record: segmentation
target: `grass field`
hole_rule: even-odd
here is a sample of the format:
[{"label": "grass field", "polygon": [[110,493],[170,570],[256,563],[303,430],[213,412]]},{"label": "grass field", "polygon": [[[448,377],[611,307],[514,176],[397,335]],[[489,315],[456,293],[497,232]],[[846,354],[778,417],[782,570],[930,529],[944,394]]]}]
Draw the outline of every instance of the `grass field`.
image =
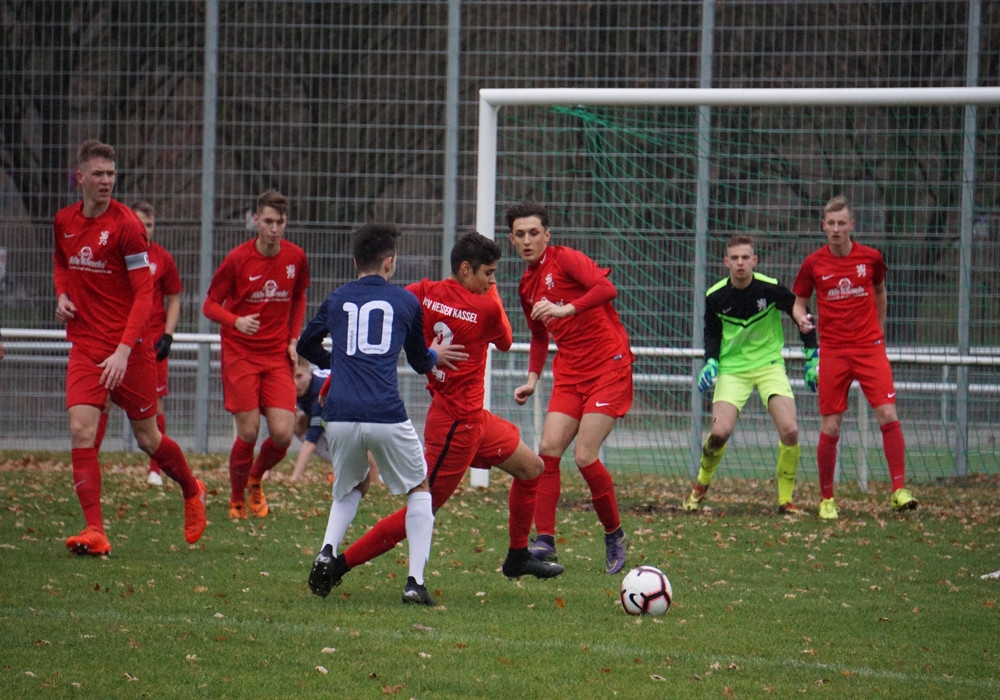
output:
[{"label": "grass field", "polygon": [[[221,456],[199,460],[194,467],[210,486],[209,528],[196,546],[183,542],[180,490],[147,486],[137,458],[105,454],[104,511],[114,552],[107,558],[77,558],[62,543],[83,526],[65,455],[0,454],[0,625],[0,679],[4,697],[517,697],[755,697],[787,697],[796,692],[825,697],[994,698],[1000,695],[1000,580],[983,580],[981,574],[1000,569],[999,478],[986,476],[915,490],[922,507],[905,515],[890,514],[884,484],[873,484],[872,494],[839,489],[840,521],[776,516],[771,482],[716,480],[703,513],[692,517],[676,509],[689,484],[646,476],[617,477],[623,520],[633,542],[628,562],[659,565],[673,581],[674,605],[662,618],[632,618],[617,601],[620,576],[603,575],[603,540],[578,474],[567,470],[559,519],[559,554],[568,571],[559,579],[508,581],[498,571],[506,550],[506,477],[495,476],[487,490],[463,489],[438,516],[427,585],[440,605],[429,609],[401,605],[406,546],[351,572],[326,600],[311,595],[305,582],[326,523],[330,489],[319,469],[297,486],[283,480],[291,466],[265,485],[273,512],[267,519],[232,522],[227,517],[228,481]],[[375,487],[360,511],[349,539],[403,503]],[[815,508],[815,483],[801,484],[796,499]]]}]

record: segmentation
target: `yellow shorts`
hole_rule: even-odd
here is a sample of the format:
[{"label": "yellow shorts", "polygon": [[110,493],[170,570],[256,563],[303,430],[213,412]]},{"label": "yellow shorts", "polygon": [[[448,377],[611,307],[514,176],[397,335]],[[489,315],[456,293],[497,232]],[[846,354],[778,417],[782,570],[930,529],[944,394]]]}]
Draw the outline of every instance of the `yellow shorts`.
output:
[{"label": "yellow shorts", "polygon": [[722,401],[733,404],[740,412],[755,388],[755,386],[766,409],[769,398],[776,395],[794,399],[783,360],[757,369],[735,374],[719,374],[713,396],[713,403]]}]

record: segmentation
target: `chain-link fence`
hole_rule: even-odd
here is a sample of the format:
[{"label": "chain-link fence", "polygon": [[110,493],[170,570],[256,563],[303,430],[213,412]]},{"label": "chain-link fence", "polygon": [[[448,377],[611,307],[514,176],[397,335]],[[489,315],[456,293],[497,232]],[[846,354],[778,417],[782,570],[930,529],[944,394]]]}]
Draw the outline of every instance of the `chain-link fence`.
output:
[{"label": "chain-link fence", "polygon": [[[310,314],[330,290],[352,276],[346,237],[366,220],[391,220],[406,229],[397,280],[441,276],[443,256],[456,234],[474,227],[478,93],[484,87],[914,87],[1000,84],[1000,3],[951,0],[920,2],[626,2],[253,2],[125,0],[106,2],[0,2],[4,36],[0,158],[0,305],[3,329],[55,329],[50,219],[59,208],[78,199],[72,156],[83,139],[96,136],[119,149],[117,198],[151,200],[157,212],[157,240],[175,255],[184,284],[180,333],[215,332],[199,312],[208,278],[225,253],[248,236],[245,217],[258,191],[274,185],[292,198],[288,236],[308,251],[312,273]],[[902,274],[889,328],[910,344],[921,342],[917,329],[954,327],[954,291],[938,273],[959,264],[956,187],[929,186],[871,217],[922,239],[919,248],[900,241],[891,266]],[[61,346],[51,341],[10,339],[0,367],[0,436],[5,447],[66,447]],[[227,449],[233,433],[213,366],[207,394],[197,394],[199,365],[182,344],[173,363],[167,427],[188,450],[202,445],[195,432],[205,430],[208,450]],[[973,276],[983,310],[995,296],[1000,221],[994,186],[976,188]],[[918,115],[903,114],[915,150],[903,162],[943,183],[954,174],[940,165],[962,135]],[[732,160],[711,187],[719,220],[736,221],[755,199],[757,165],[742,171]],[[572,147],[530,164],[553,173],[572,171],[581,152],[598,149],[619,166],[609,143],[593,142],[593,122],[578,116],[561,137]],[[803,216],[813,216],[835,182],[824,180],[824,152],[803,141],[797,165]],[[530,180],[515,160],[505,165],[503,198],[556,195],[551,175]],[[719,131],[736,141],[761,128],[787,134],[784,143],[795,145],[796,125],[778,120],[762,125],[739,110],[727,113]],[[501,288],[519,341],[528,339],[514,294],[519,268],[508,258],[501,267]],[[497,411],[518,419],[531,443],[534,423],[516,413],[502,379],[493,391]],[[836,148],[879,132],[881,125],[860,121],[837,131]],[[785,209],[761,212],[754,227],[790,236]],[[996,138],[983,142],[981,181],[996,185]],[[404,382],[413,415],[421,419],[427,401],[418,379]],[[683,407],[688,388],[663,388],[664,411]],[[580,226],[579,245],[600,250],[603,232]],[[684,342],[672,336],[642,340],[648,346],[694,345],[692,328]],[[657,253],[683,255],[655,238],[644,249],[655,266]],[[997,134],[996,110],[979,115],[984,133]],[[655,176],[672,186],[667,152]],[[682,230],[693,225],[684,208],[670,226]],[[516,372],[527,364],[517,354],[501,366]],[[558,226],[567,231],[579,216],[567,209]],[[647,361],[642,374],[674,374]],[[928,285],[934,295],[913,293]]]}]

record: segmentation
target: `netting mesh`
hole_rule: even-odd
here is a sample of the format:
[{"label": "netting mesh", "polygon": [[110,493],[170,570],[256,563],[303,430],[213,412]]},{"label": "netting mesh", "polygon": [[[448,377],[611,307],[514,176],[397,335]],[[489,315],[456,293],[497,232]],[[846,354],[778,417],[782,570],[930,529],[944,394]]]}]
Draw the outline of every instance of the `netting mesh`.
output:
[{"label": "netting mesh", "polygon": [[[701,427],[691,430],[692,380],[701,363],[669,350],[700,348],[702,319],[696,316],[696,278],[707,287],[724,276],[724,242],[735,231],[754,234],[761,260],[756,268],[790,286],[801,260],[825,242],[819,223],[823,203],[839,192],[853,201],[857,223],[855,239],[881,248],[890,268],[887,340],[891,350],[956,356],[958,339],[959,238],[963,172],[964,107],[714,107],[710,117],[707,270],[695,269],[698,108],[582,107],[503,107],[498,115],[497,209],[527,197],[548,203],[554,242],[575,246],[611,270],[620,295],[615,303],[637,352],[635,405],[607,442],[610,462],[616,467],[685,475],[691,467],[693,434],[700,440],[708,427],[709,403],[704,402]],[[899,360],[893,364],[912,477],[922,479],[954,474],[954,367]],[[974,194],[977,223],[972,267],[971,344],[997,345],[1000,329],[990,307],[997,291],[998,247],[988,234],[1000,192],[995,173],[997,108],[978,109]],[[755,395],[745,407],[724,463],[732,476],[767,479],[774,471],[778,435],[766,410]],[[887,479],[877,423],[857,390],[845,419],[841,464],[845,478]],[[969,468],[992,471],[1000,466],[994,454],[997,367],[973,368]],[[816,397],[803,389],[799,354],[787,362],[797,395],[805,464],[813,464],[819,419]],[[501,269],[502,285],[519,338],[527,333],[515,293],[521,263],[507,259]],[[785,318],[786,346],[800,345],[795,326]]]}]

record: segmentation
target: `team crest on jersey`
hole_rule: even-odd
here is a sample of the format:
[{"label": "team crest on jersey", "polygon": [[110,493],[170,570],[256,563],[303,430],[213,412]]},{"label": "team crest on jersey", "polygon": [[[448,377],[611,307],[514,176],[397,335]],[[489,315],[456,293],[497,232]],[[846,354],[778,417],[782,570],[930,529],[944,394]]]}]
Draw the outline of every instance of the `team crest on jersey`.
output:
[{"label": "team crest on jersey", "polygon": [[293,263],[286,266],[286,279],[294,279],[296,275],[296,267]]},{"label": "team crest on jersey", "polygon": [[756,303],[758,311],[764,311],[767,307],[767,302],[765,298],[758,298]]},{"label": "team crest on jersey", "polygon": [[545,277],[545,284],[548,289],[553,289],[555,285],[552,274],[548,273]]},{"label": "team crest on jersey", "polygon": [[149,266],[152,275],[155,277],[157,270],[157,264],[153,262],[151,262]]},{"label": "team crest on jersey", "polygon": [[108,244],[109,237],[110,233],[107,229],[100,232],[99,241],[99,245],[103,246]]},{"label": "team crest on jersey", "polygon": [[867,268],[866,264],[862,263],[856,266],[856,273],[858,277],[863,278],[867,276]]}]

